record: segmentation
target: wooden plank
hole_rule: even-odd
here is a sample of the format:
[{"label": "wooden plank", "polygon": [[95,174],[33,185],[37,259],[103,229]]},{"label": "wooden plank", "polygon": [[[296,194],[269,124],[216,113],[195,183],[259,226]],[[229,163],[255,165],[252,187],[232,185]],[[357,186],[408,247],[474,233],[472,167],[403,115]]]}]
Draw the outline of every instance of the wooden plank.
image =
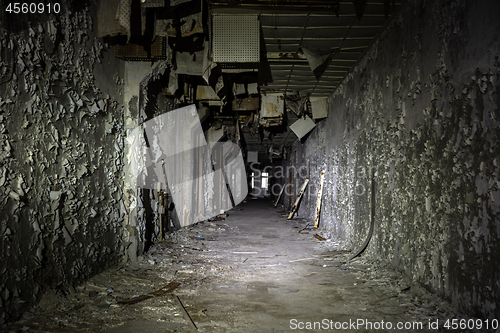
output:
[{"label": "wooden plank", "polygon": [[160,296],[171,292],[175,289],[180,286],[180,283],[176,282],[172,282],[166,285],[162,288],[156,291],[150,293],[150,295]]},{"label": "wooden plank", "polygon": [[321,202],[323,186],[325,173],[325,170],[322,170],[320,176],[320,182],[318,191],[317,204],[315,213],[314,224],[314,228],[317,229],[319,224],[319,220],[321,207]]},{"label": "wooden plank", "polygon": [[321,236],[317,234],[314,234],[313,236],[320,241],[325,241],[326,239]]},{"label": "wooden plank", "polygon": [[282,195],[284,191],[285,186],[282,186],[282,188],[274,205],[275,208],[278,205],[279,201],[280,200]]},{"label": "wooden plank", "polygon": [[298,205],[305,191],[305,189],[309,181],[309,179],[306,179],[304,183],[301,188],[301,189],[293,206],[289,215],[288,216],[287,220],[289,220],[292,218],[296,211],[298,207]]}]

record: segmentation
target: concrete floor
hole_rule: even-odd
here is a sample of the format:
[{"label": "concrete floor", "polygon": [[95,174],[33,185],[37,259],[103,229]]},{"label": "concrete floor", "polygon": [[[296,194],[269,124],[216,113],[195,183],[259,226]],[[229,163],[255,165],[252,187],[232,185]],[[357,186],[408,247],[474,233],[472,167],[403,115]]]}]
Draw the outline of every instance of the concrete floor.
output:
[{"label": "concrete floor", "polygon": [[[68,296],[58,292],[48,292],[37,307],[5,331],[56,332],[182,332],[195,331],[176,299],[179,299],[200,332],[342,332],[377,332],[394,331],[401,332],[446,331],[441,328],[447,319],[465,317],[453,311],[450,305],[419,287],[408,284],[403,277],[382,267],[376,259],[362,257],[345,264],[348,254],[331,241],[320,241],[312,236],[322,230],[299,232],[309,222],[299,218],[287,222],[285,211],[273,207],[267,200],[251,200],[231,211],[225,220],[200,223],[168,235],[167,239],[158,243],[136,264],[125,264],[93,277],[89,282],[72,289]],[[160,290],[173,281],[181,284],[172,291],[131,305],[121,305],[118,301]],[[396,329],[398,323],[412,326],[422,322],[422,328]],[[435,324],[437,319],[440,329],[429,329],[429,323]]]}]

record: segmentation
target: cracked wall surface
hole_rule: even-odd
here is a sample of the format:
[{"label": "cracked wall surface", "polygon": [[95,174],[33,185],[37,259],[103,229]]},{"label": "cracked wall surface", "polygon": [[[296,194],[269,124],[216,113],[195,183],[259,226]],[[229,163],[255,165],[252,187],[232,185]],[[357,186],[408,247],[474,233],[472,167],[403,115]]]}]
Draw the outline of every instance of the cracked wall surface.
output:
[{"label": "cracked wall surface", "polygon": [[116,59],[108,46],[95,37],[96,8],[94,3],[84,2],[70,5],[70,1],[60,1],[62,10],[57,14],[9,15],[6,21],[0,23],[0,234],[0,322],[16,317],[36,302],[45,289],[54,288],[64,293],[74,285],[112,265],[122,258],[126,243],[122,237],[126,210],[123,201],[123,155],[124,121],[122,113],[123,78],[124,64]]},{"label": "cracked wall surface", "polygon": [[288,157],[289,166],[297,154],[297,167],[305,166],[308,171],[294,181],[300,186],[304,178],[310,177],[310,195],[306,194],[298,212],[299,216],[313,220],[320,169],[326,170],[320,226],[324,233],[342,242],[346,248],[356,249],[365,239],[370,222],[371,174],[375,171],[375,230],[366,254],[390,264],[407,275],[414,283],[420,283],[448,299],[458,308],[470,315],[497,319],[500,314],[500,231],[500,61],[499,21],[496,14],[500,12],[500,5],[497,1],[471,2],[410,0],[384,30],[366,55],[329,99],[329,118],[317,123],[317,127],[303,143],[297,142]]}]

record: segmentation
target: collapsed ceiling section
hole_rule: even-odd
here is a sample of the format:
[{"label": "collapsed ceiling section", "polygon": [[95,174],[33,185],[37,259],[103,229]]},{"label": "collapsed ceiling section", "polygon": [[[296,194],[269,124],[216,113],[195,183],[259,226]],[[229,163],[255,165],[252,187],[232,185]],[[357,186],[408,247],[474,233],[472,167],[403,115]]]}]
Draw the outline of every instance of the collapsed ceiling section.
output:
[{"label": "collapsed ceiling section", "polygon": [[360,58],[382,28],[387,19],[400,4],[392,0],[316,1],[232,0],[112,0],[98,3],[98,35],[114,45],[116,57],[131,61],[168,61],[171,65],[169,80],[164,85],[164,93],[173,97],[181,104],[194,103],[208,111],[210,121],[214,121],[219,125],[241,127],[247,151],[257,153],[258,161],[264,164],[283,157],[284,148],[291,145],[297,138],[302,139],[314,128],[315,122],[327,116],[326,99]]}]

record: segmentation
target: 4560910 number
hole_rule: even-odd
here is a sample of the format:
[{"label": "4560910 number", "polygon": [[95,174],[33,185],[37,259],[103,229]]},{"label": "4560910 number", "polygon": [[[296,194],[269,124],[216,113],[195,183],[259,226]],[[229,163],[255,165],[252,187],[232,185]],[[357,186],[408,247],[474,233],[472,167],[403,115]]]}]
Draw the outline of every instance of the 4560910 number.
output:
[{"label": "4560910 number", "polygon": [[26,14],[30,13],[31,14],[54,13],[58,14],[61,10],[61,7],[59,3],[51,3],[47,4],[41,3],[9,3],[6,8],[5,11],[9,13],[16,14]]}]

